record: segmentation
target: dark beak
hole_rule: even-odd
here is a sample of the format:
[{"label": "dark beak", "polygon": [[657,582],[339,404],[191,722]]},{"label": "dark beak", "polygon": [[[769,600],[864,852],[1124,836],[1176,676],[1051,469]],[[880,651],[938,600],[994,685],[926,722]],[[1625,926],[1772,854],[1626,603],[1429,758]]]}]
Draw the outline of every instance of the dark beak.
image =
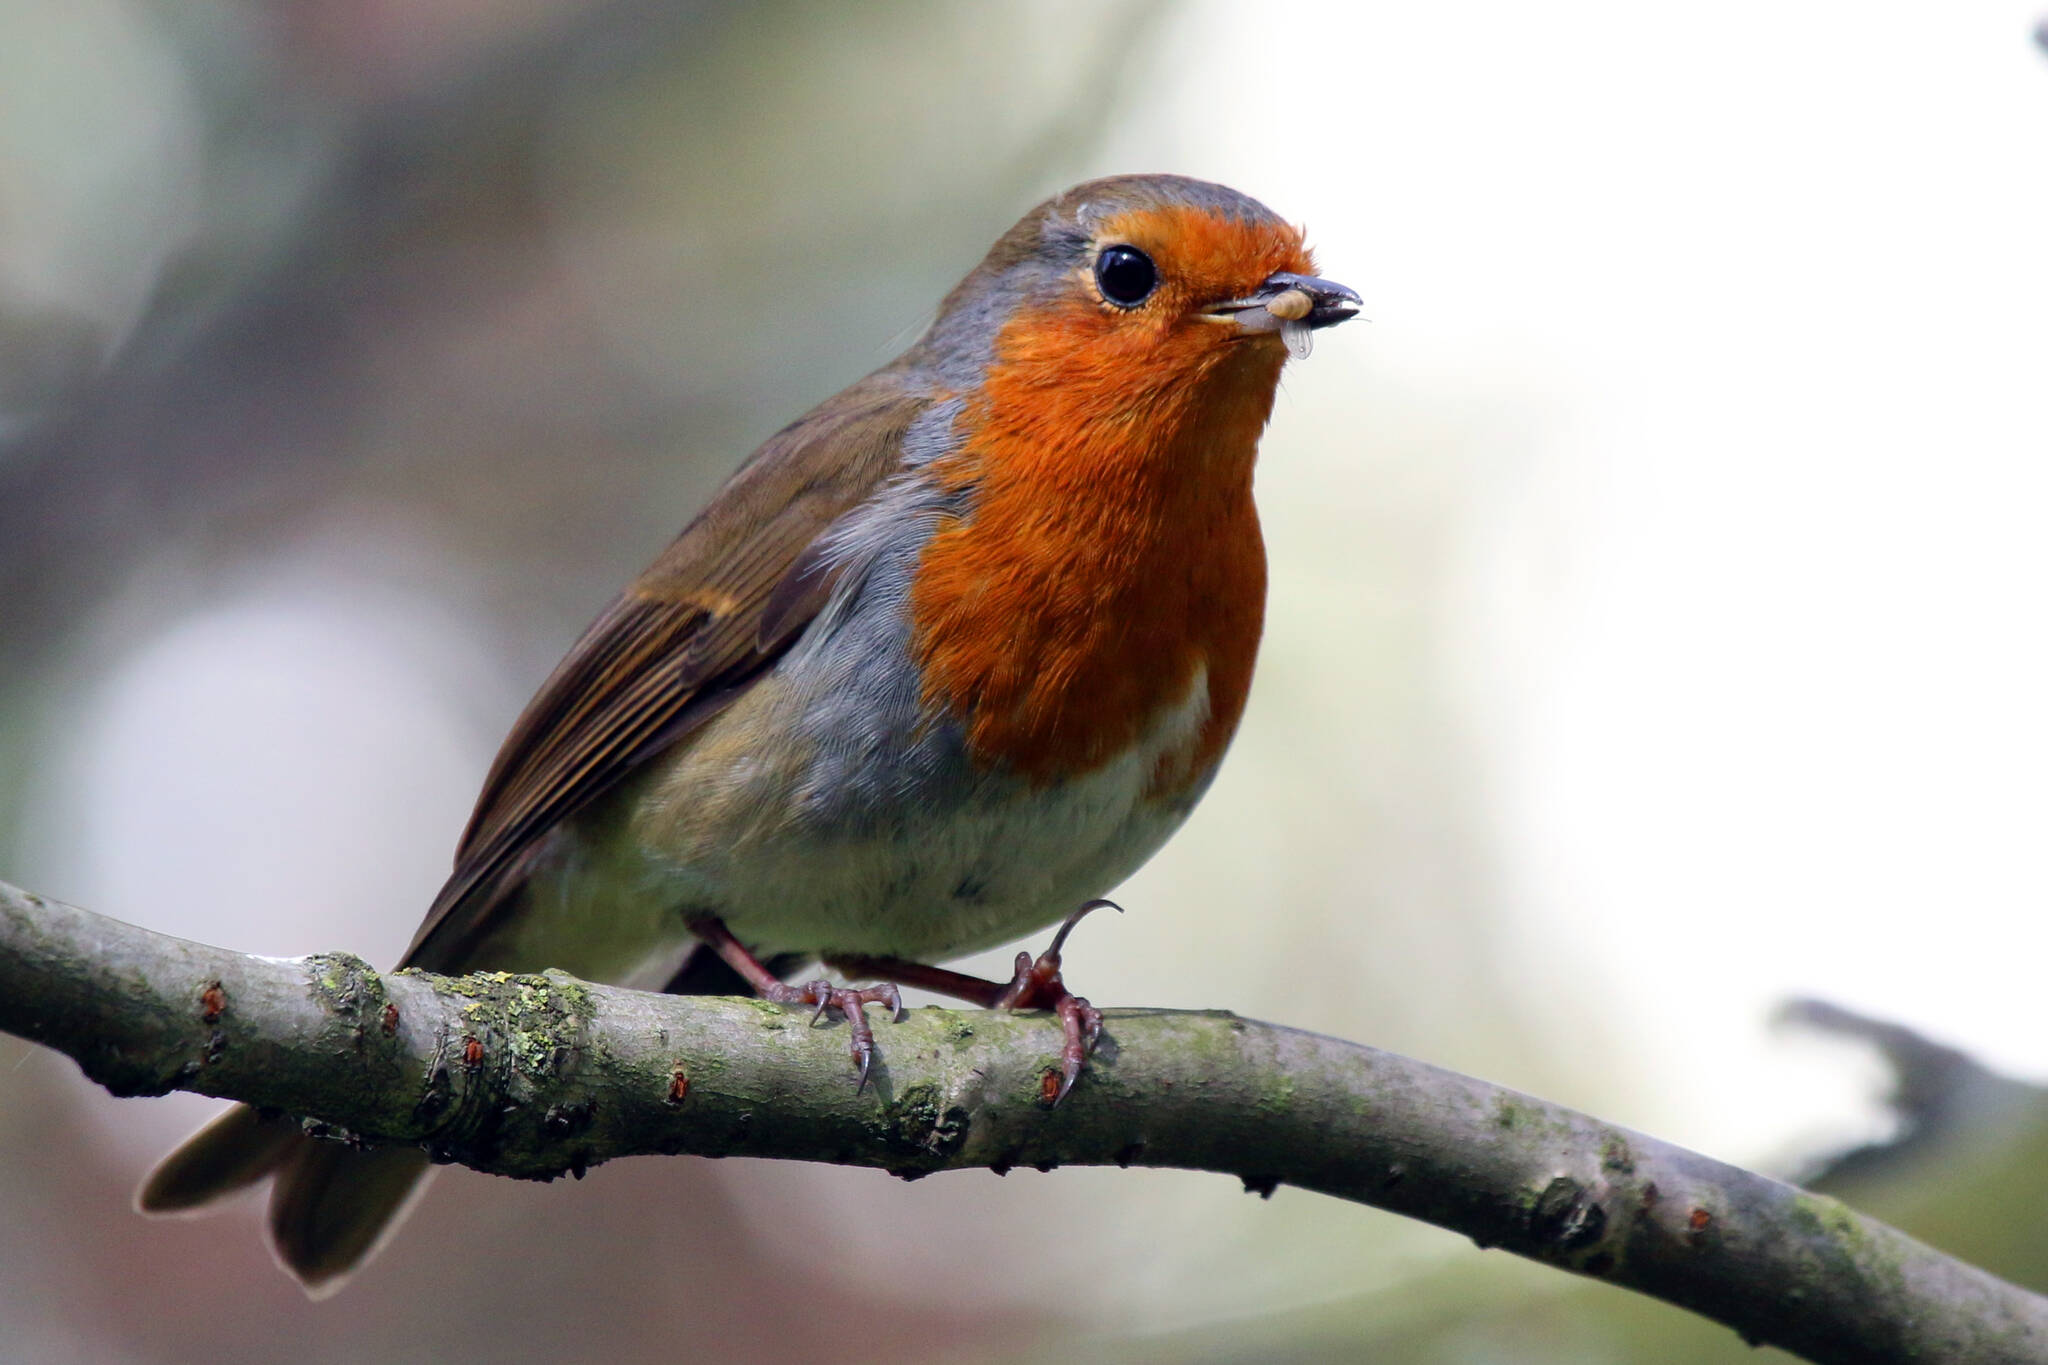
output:
[{"label": "dark beak", "polygon": [[1270,275],[1251,295],[1211,305],[1204,312],[1216,320],[1233,322],[1242,334],[1279,333],[1298,359],[1308,354],[1311,331],[1335,325],[1355,317],[1363,304],[1357,292],[1327,279],[1281,271]]},{"label": "dark beak", "polygon": [[1298,294],[1306,297],[1308,309],[1297,318],[1314,330],[1335,325],[1356,317],[1362,306],[1362,299],[1354,290],[1330,280],[1286,272],[1276,272],[1263,282],[1250,301],[1267,308],[1284,319],[1301,304],[1286,296]]}]

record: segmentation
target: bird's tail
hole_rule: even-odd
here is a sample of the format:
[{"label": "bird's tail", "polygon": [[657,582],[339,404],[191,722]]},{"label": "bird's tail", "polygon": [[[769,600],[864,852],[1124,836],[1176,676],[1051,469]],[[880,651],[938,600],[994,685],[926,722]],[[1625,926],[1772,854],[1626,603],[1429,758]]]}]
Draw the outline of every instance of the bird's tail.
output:
[{"label": "bird's tail", "polygon": [[[191,1213],[267,1177],[274,1177],[268,1217],[270,1243],[276,1259],[316,1299],[332,1294],[383,1245],[410,1207],[433,1168],[425,1150],[404,1146],[369,1149],[308,1137],[294,1119],[265,1118],[244,1104],[209,1123],[161,1161],[136,1193],[136,1209],[152,1216]],[[664,990],[682,994],[751,994],[751,987],[713,952],[700,944],[689,953]],[[798,956],[775,956],[764,964],[778,977],[793,973],[806,960]]]},{"label": "bird's tail", "polygon": [[145,1214],[166,1215],[192,1212],[268,1176],[274,1176],[268,1223],[273,1254],[314,1299],[331,1294],[384,1243],[420,1191],[431,1168],[426,1152],[409,1146],[365,1150],[306,1136],[293,1120],[264,1118],[248,1106],[238,1106],[207,1125],[162,1160],[139,1189],[135,1206]]}]

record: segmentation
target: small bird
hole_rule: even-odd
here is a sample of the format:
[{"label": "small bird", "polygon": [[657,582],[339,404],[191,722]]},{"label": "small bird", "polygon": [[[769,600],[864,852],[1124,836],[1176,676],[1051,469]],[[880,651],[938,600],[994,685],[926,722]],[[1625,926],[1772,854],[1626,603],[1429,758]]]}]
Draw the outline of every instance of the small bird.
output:
[{"label": "small bird", "polygon": [[[1066,1035],[1059,1095],[1081,1074],[1101,1017],[1060,978],[1066,930],[1163,844],[1208,787],[1243,711],[1262,627],[1266,563],[1252,492],[1253,463],[1285,360],[1360,307],[1354,291],[1318,277],[1300,231],[1233,189],[1179,176],[1144,174],[1088,181],[1030,210],[944,300],[934,324],[906,353],[775,433],[573,647],[514,725],[488,774],[454,864],[400,965],[441,973],[558,968],[587,979],[691,993],[747,993],[843,1014],[860,1082],[876,1050],[864,1007],[900,1008],[896,984],[921,985],[988,1006],[1056,1009]],[[136,1198],[145,1213],[184,1212],[271,1175],[270,1234],[278,1260],[315,1296],[331,1292],[382,1243],[430,1168],[421,1148],[356,1149],[239,1106],[200,1131],[155,1168]],[[983,982],[930,964],[1040,930],[1067,917],[1049,950],[1020,956],[1012,982]],[[876,987],[784,982],[814,960]]]}]

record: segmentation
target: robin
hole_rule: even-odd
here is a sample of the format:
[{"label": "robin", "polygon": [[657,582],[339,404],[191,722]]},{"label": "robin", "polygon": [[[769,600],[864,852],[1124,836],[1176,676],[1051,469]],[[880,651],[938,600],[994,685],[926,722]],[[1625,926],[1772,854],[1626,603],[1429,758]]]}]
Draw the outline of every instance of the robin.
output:
[{"label": "robin", "polygon": [[[454,866],[400,965],[441,973],[558,968],[588,979],[695,993],[753,993],[843,1015],[862,1084],[875,1049],[865,1006],[900,1010],[897,984],[922,985],[989,1006],[1055,1009],[1065,1032],[1060,1095],[1080,1076],[1101,1016],[1063,986],[1059,958],[1068,928],[1161,846],[1207,788],[1243,711],[1262,623],[1266,564],[1251,488],[1256,449],[1288,354],[1306,355],[1312,331],[1353,317],[1359,296],[1315,274],[1300,232],[1254,200],[1218,184],[1156,174],[1088,181],[1030,210],[945,299],[934,324],[907,352],[768,438],[672,545],[588,628],[514,725],[487,777]],[[355,1149],[237,1107],[164,1159],[137,1195],[144,1212],[184,1211],[274,1174],[269,1226],[277,1257],[315,1295],[331,1292],[380,1244],[430,1168],[420,1148]],[[1041,929],[1069,916],[1045,954],[1020,954],[1012,982],[986,982],[930,965]],[[784,981],[813,960],[874,987]]]}]

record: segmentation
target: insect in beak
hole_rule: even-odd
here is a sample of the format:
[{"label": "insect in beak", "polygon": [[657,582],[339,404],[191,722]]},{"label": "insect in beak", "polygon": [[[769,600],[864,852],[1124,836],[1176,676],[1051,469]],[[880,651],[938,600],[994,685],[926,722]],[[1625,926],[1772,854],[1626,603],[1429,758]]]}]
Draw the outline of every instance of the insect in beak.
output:
[{"label": "insect in beak", "polygon": [[1354,290],[1329,280],[1282,271],[1270,275],[1251,295],[1211,305],[1203,311],[1209,317],[1234,322],[1241,333],[1254,334],[1278,331],[1296,360],[1310,355],[1313,330],[1345,322],[1358,314],[1363,302]]}]

